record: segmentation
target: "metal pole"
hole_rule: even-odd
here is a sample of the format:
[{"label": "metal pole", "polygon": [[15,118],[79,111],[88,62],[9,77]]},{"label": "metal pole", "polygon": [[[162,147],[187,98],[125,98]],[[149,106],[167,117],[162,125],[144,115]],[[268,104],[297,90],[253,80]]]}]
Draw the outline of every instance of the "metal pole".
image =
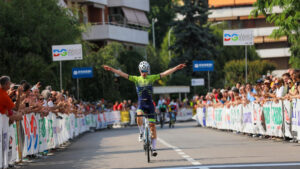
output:
[{"label": "metal pole", "polygon": [[247,84],[247,46],[245,46],[245,80]]},{"label": "metal pole", "polygon": [[210,91],[210,75],[208,70],[208,91]]},{"label": "metal pole", "polygon": [[60,61],[60,91],[62,91],[62,61]]},{"label": "metal pole", "polygon": [[155,41],[155,32],[154,27],[155,21],[153,17],[152,22],[152,27],[153,41],[153,47],[156,48]]},{"label": "metal pole", "polygon": [[181,102],[181,93],[179,93],[179,99]]},{"label": "metal pole", "polygon": [[77,98],[79,101],[79,78],[77,78]]}]

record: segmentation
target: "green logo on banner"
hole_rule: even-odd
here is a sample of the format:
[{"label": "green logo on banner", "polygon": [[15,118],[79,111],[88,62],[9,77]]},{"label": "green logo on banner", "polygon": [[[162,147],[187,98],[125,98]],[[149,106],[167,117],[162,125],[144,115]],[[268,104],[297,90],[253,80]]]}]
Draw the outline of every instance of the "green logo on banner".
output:
[{"label": "green logo on banner", "polygon": [[75,128],[79,127],[78,126],[78,122],[76,118],[75,120]]},{"label": "green logo on banner", "polygon": [[270,124],[270,107],[263,107],[264,115],[266,124]]},{"label": "green logo on banner", "polygon": [[53,124],[52,126],[53,121],[52,120],[48,120],[48,132],[49,136],[47,142],[50,142],[50,139],[53,138],[53,126],[52,128]]},{"label": "green logo on banner", "polygon": [[272,107],[272,110],[274,114],[273,115],[272,119],[275,125],[281,125],[283,121],[282,116],[282,108],[280,107]]},{"label": "green logo on banner", "polygon": [[[40,119],[39,122],[39,135],[43,137],[42,138],[45,138],[46,136],[46,119],[44,118],[42,119]],[[42,140],[41,138],[39,143],[40,144],[42,144]]]}]

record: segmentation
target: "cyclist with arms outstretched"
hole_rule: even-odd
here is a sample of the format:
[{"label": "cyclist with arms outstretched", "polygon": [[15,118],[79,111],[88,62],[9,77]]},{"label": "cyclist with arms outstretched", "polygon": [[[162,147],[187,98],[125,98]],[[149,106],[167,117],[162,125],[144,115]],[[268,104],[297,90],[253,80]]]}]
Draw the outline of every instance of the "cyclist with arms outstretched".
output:
[{"label": "cyclist with arms outstretched", "polygon": [[[150,66],[148,62],[146,61],[142,61],[139,65],[140,76],[133,76],[111,67],[103,64],[103,68],[108,71],[111,71],[135,83],[138,96],[138,104],[137,115],[143,115],[143,113],[151,114],[155,114],[155,108],[153,104],[152,96],[153,90],[152,86],[155,81],[160,79],[175,72],[176,71],[181,69],[185,67],[187,65],[183,64],[180,64],[159,74],[152,75],[148,75],[150,74]],[[149,118],[152,142],[152,155],[155,156],[157,155],[156,148],[156,137],[157,139],[155,123],[156,121],[155,115],[150,115]],[[141,142],[143,137],[143,118],[141,117],[137,117],[137,121],[140,133],[139,137],[139,141]]]}]

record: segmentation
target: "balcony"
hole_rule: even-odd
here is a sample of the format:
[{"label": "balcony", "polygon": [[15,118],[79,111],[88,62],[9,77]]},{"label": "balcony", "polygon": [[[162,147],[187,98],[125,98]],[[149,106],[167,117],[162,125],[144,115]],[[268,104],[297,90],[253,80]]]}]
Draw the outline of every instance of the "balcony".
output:
[{"label": "balcony", "polygon": [[147,45],[148,43],[148,32],[146,31],[124,26],[125,25],[120,25],[113,23],[107,23],[103,24],[100,24],[92,25],[87,32],[82,35],[84,40],[92,41],[107,40],[119,41],[121,42],[137,44],[142,45]]},{"label": "balcony", "polygon": [[108,0],[108,6],[111,7],[126,7],[136,9],[143,11],[145,11],[149,12],[150,9],[149,0]]},{"label": "balcony", "polygon": [[105,5],[109,4],[107,2],[107,0],[70,0],[71,2],[86,3],[93,3],[98,4]]},{"label": "balcony", "polygon": [[291,55],[291,54],[289,50],[289,48],[276,48],[272,49],[264,49],[256,50],[256,51],[260,56],[261,58],[266,59],[271,58],[286,57],[290,57]]},{"label": "balcony", "polygon": [[[210,10],[211,14],[207,17],[210,19],[214,19],[221,20],[224,18],[236,18],[231,20],[235,20],[238,18],[236,17],[246,16],[248,17],[253,9],[255,8],[253,7],[230,7],[230,8],[212,9]],[[276,6],[273,8],[273,12],[276,13],[281,13],[282,11],[283,10]]]}]

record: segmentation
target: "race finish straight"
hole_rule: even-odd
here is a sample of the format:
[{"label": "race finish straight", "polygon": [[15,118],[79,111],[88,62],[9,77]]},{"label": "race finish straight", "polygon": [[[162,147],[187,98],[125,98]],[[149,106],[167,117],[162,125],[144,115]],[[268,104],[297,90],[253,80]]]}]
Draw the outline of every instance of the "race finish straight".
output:
[{"label": "race finish straight", "polygon": [[[151,134],[151,139],[152,147],[151,145],[152,156],[157,156],[156,147],[156,143],[157,139],[155,123],[156,122],[155,113],[155,109],[153,103],[152,95],[153,93],[153,83],[158,80],[175,72],[175,71],[183,69],[187,65],[185,64],[180,64],[161,73],[160,74],[150,75],[150,66],[148,62],[146,61],[141,61],[138,67],[139,68],[140,76],[137,76],[129,75],[125,73],[120,70],[115,69],[107,65],[102,66],[105,70],[110,71],[118,75],[135,83],[136,88],[138,97],[138,104],[137,115],[150,114],[148,117]],[[137,121],[139,129],[140,134],[138,139],[140,142],[143,140],[144,132],[143,121],[143,117],[142,117],[137,116]]]}]

